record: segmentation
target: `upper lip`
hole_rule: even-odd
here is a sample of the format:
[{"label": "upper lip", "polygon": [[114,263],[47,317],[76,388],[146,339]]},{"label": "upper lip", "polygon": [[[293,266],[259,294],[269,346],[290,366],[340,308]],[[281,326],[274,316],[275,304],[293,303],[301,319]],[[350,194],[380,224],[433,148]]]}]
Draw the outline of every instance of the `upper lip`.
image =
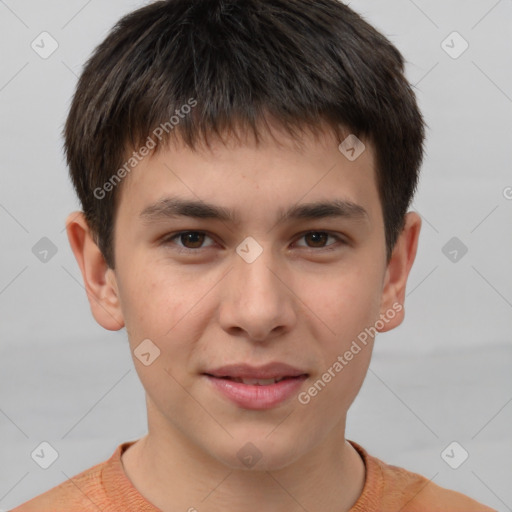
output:
[{"label": "upper lip", "polygon": [[291,366],[287,364],[278,362],[274,362],[261,366],[252,366],[245,364],[236,364],[226,365],[203,373],[216,377],[247,378],[245,379],[264,379],[290,377],[295,377],[303,375],[307,375],[307,372]]}]

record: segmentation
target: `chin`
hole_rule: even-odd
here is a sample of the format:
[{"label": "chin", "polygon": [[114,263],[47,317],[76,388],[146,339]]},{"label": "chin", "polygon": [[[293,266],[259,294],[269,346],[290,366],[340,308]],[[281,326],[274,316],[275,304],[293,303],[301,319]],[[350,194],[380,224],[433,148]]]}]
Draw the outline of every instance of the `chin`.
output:
[{"label": "chin", "polygon": [[267,437],[269,430],[258,436],[253,435],[239,436],[235,439],[230,439],[228,446],[224,446],[219,450],[218,444],[210,453],[224,465],[233,470],[262,471],[274,471],[282,469],[296,462],[303,454],[305,448],[303,444],[292,440],[296,437],[288,437],[288,441],[280,442],[278,438],[271,440]]}]

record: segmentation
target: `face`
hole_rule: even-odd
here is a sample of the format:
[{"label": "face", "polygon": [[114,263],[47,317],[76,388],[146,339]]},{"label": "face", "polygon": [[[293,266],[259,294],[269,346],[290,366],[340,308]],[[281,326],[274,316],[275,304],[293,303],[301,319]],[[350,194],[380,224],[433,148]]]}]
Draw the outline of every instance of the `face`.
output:
[{"label": "face", "polygon": [[[108,270],[108,280],[118,301],[106,305],[126,328],[135,366],[147,394],[149,434],[178,439],[204,460],[214,460],[232,468],[244,468],[244,455],[263,456],[257,468],[277,469],[328,448],[344,436],[346,412],[360,388],[368,368],[373,344],[368,330],[386,315],[385,331],[401,322],[395,307],[396,287],[385,259],[384,227],[374,170],[374,157],[371,145],[353,162],[340,152],[335,136],[305,137],[300,147],[282,132],[278,142],[267,136],[258,147],[250,138],[242,144],[214,142],[211,148],[192,149],[176,144],[141,162],[124,181],[115,227],[116,271]],[[214,216],[214,209],[184,208],[169,199],[211,205],[232,216]],[[266,381],[260,385],[234,381],[239,376],[287,377],[280,382]],[[318,203],[336,204],[336,208],[301,208]],[[277,367],[261,368],[270,363],[282,363],[289,367]],[[244,364],[249,367],[225,369],[221,367]]]}]

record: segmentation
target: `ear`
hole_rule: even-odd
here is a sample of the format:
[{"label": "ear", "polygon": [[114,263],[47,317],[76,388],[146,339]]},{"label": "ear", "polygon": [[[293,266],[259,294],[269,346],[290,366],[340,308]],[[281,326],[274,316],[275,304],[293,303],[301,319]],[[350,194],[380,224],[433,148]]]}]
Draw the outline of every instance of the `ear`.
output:
[{"label": "ear", "polygon": [[[405,315],[404,305],[406,285],[408,276],[416,255],[420,231],[422,222],[420,216],[414,212],[407,212],[405,219],[405,225],[397,241],[393,250],[392,255],[387,267],[383,285],[380,310],[381,318],[385,317],[387,321],[379,322],[385,325],[380,329],[376,329],[380,332],[386,332],[396,327],[402,323]],[[389,317],[392,310],[395,314],[392,318]]]},{"label": "ear", "polygon": [[115,331],[124,327],[124,322],[119,300],[118,288],[114,270],[108,268],[104,258],[95,242],[83,213],[79,211],[70,213],[66,220],[66,229],[69,242],[81,271],[92,314],[97,322],[105,329]]}]

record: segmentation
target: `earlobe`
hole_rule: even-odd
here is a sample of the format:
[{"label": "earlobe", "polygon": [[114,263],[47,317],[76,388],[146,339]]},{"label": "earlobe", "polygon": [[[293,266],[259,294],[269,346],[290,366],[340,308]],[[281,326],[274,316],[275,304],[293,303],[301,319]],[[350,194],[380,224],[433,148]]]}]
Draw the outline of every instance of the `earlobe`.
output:
[{"label": "earlobe", "polygon": [[95,242],[86,220],[83,212],[73,212],[66,218],[66,229],[69,242],[81,271],[84,285],[94,318],[101,326],[108,330],[119,330],[124,327],[124,323],[118,295],[118,290],[113,270],[109,269],[102,254]]},{"label": "earlobe", "polygon": [[405,219],[405,225],[396,243],[390,260],[387,266],[382,292],[380,316],[387,319],[384,326],[379,332],[386,332],[396,327],[402,323],[405,315],[405,309],[404,307],[406,286],[408,277],[416,256],[422,221],[420,216],[415,212],[407,212]]}]

